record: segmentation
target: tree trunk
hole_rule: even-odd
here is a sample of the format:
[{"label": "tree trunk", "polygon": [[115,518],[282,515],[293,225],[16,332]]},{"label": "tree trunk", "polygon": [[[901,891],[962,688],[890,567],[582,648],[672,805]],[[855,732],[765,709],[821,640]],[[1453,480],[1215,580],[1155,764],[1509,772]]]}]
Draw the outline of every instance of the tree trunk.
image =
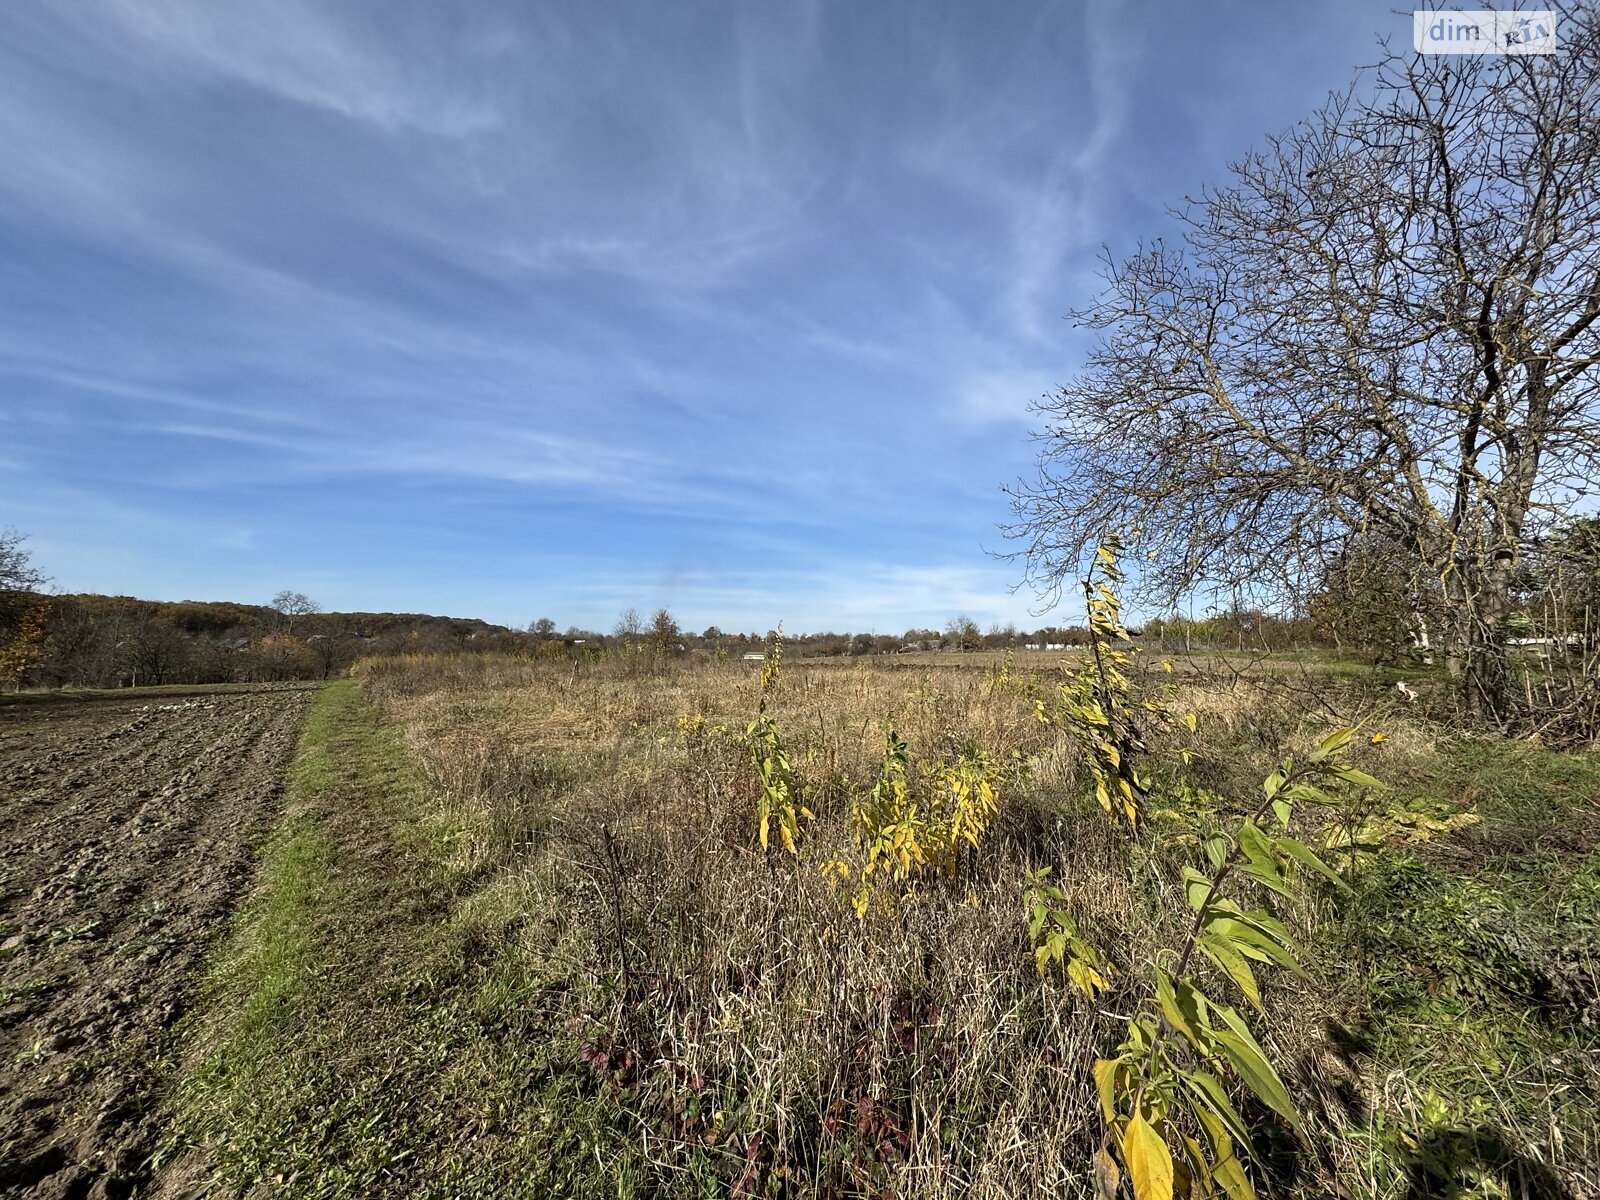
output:
[{"label": "tree trunk", "polygon": [[1505,619],[1510,610],[1510,585],[1512,573],[1512,559],[1491,563],[1480,582],[1465,582],[1459,600],[1460,650],[1452,653],[1452,670],[1460,669],[1461,696],[1466,714],[1480,725],[1503,727],[1508,714],[1509,692],[1508,656],[1505,641]]},{"label": "tree trunk", "polygon": [[1412,635],[1414,653],[1418,661],[1425,665],[1431,665],[1433,661],[1433,646],[1426,618],[1420,611],[1414,611],[1413,616],[1415,629]]}]

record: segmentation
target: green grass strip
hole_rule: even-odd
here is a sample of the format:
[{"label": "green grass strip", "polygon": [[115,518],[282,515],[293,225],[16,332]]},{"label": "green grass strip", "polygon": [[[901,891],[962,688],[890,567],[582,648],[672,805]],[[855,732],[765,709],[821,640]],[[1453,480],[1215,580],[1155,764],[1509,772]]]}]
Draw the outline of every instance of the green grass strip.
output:
[{"label": "green grass strip", "polygon": [[536,1010],[501,1012],[485,998],[526,995],[522,982],[503,979],[505,968],[468,951],[483,935],[482,921],[447,881],[442,852],[398,736],[351,681],[338,681],[322,691],[306,718],[283,818],[263,849],[256,889],[234,920],[208,972],[199,1009],[182,1032],[192,1064],[178,1087],[173,1129],[158,1164],[183,1183],[295,1196],[627,1194],[627,1149],[609,1115],[578,1092],[575,1051],[557,1029],[539,1028]]}]

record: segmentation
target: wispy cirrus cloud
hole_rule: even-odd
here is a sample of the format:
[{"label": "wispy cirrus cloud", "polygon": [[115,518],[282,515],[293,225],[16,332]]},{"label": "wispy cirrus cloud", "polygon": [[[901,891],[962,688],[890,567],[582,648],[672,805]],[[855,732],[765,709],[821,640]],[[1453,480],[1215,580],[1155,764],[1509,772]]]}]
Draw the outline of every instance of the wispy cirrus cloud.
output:
[{"label": "wispy cirrus cloud", "polygon": [[[1058,317],[1090,298],[1094,249],[1142,233],[1229,150],[1298,115],[1301,88],[1338,85],[1348,66],[1306,44],[1295,66],[1259,71],[1263,44],[1308,17],[1223,7],[1204,20],[1174,3],[1055,5],[1001,11],[956,4],[564,5],[293,0],[254,6],[185,0],[89,0],[0,6],[0,418],[7,432],[0,521],[27,524],[52,573],[72,586],[211,596],[316,579],[330,604],[431,608],[511,619],[535,602],[563,622],[605,623],[611,606],[659,595],[716,621],[893,628],[967,610],[982,622],[1025,613],[1010,567],[984,556],[1006,511],[996,485],[1027,468],[1027,405],[1070,375],[1084,344]],[[120,509],[143,517],[97,527],[92,515]],[[1211,21],[1220,30],[1209,58],[1193,51]],[[1314,11],[1323,25],[1349,21],[1349,7]]]},{"label": "wispy cirrus cloud", "polygon": [[[469,16],[465,31],[445,10],[382,5],[351,7],[287,0],[269,5],[213,5],[184,0],[108,0],[81,6],[79,21],[105,25],[107,37],[132,39],[126,56],[191,76],[194,83],[223,82],[255,88],[279,98],[380,127],[447,136],[478,134],[502,126],[504,117],[485,77],[491,68],[522,48],[514,27],[508,23],[474,24]],[[370,21],[385,21],[387,38],[373,39]]]},{"label": "wispy cirrus cloud", "polygon": [[1006,422],[1026,424],[1033,419],[1028,406],[1060,388],[1063,376],[1036,368],[1015,368],[975,372],[958,383],[955,395],[955,415],[976,422]]}]

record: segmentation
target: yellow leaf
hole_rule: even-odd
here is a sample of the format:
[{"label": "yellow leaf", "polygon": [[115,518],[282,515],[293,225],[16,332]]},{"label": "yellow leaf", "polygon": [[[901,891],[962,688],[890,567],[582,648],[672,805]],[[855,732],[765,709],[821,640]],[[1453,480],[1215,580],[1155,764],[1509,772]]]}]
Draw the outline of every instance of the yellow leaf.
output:
[{"label": "yellow leaf", "polygon": [[1069,975],[1081,990],[1092,1000],[1096,997],[1097,991],[1109,990],[1109,984],[1100,972],[1080,959],[1074,959],[1069,967]]},{"label": "yellow leaf", "polygon": [[1123,1133],[1122,1150],[1136,1200],[1172,1200],[1174,1177],[1172,1160],[1165,1142],[1153,1127],[1148,1124],[1140,1113],[1135,1112]]}]

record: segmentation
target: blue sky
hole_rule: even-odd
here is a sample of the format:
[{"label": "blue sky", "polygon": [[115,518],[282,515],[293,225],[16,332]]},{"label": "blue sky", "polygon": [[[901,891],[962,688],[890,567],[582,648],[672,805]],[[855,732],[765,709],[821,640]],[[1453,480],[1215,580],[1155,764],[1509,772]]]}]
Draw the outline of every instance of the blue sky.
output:
[{"label": "blue sky", "polygon": [[1410,19],[1385,3],[924,3],[920,2],[346,3],[341,0],[28,0],[0,6],[0,518],[29,535],[36,564],[66,590],[260,602],[287,586],[334,609],[421,611],[609,628],[622,608],[669,605],[687,627],[902,630],[955,616],[1038,624],[996,526],[1008,515],[1000,485],[1030,470],[1028,402],[1070,375],[1087,345],[1062,315],[1095,295],[1095,255],[1166,231],[1165,210],[1270,131],[1301,117],[1374,57],[1377,33],[1409,41]]}]

